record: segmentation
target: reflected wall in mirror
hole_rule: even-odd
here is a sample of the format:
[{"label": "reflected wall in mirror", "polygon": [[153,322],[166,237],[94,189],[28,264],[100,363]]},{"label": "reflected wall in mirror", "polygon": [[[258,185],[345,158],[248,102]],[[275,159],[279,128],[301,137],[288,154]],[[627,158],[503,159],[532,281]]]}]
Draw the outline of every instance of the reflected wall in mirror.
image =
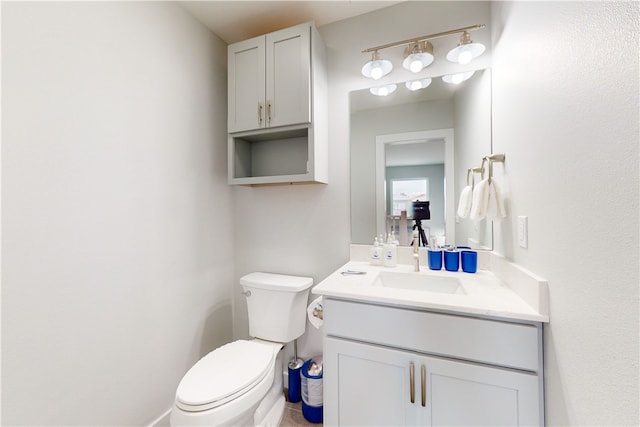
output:
[{"label": "reflected wall in mirror", "polygon": [[[431,214],[430,219],[420,221],[427,238],[434,235],[437,243],[470,246],[476,249],[492,249],[493,241],[491,222],[474,222],[467,218],[456,218],[457,198],[467,182],[467,170],[481,165],[482,157],[491,153],[491,73],[488,69],[476,71],[470,79],[458,85],[447,84],[437,77],[427,89],[412,92],[399,85],[399,90],[386,97],[377,97],[370,94],[368,89],[350,92],[351,216],[352,244],[372,244],[374,237],[395,229],[402,244],[409,243],[412,229],[417,223],[412,220],[409,208],[406,230],[400,224],[402,215],[393,215],[392,180],[428,179],[428,196]],[[414,199],[423,200],[420,196],[407,194],[407,198],[399,203],[410,203]],[[477,175],[474,181],[479,182],[481,176]]]}]

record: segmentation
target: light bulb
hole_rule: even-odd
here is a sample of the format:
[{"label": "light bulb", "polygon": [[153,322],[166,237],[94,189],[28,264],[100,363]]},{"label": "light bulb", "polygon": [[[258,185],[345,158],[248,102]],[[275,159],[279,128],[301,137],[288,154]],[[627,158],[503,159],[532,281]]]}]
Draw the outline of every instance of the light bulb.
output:
[{"label": "light bulb", "polygon": [[464,65],[470,63],[475,58],[483,54],[485,47],[482,43],[474,43],[471,39],[469,33],[465,31],[461,36],[459,45],[448,52],[446,56],[447,60]]},{"label": "light bulb", "polygon": [[422,61],[418,58],[416,58],[412,60],[410,64],[410,71],[414,73],[417,73],[421,71],[423,67],[422,66]]},{"label": "light bulb", "polygon": [[383,73],[382,67],[378,64],[377,63],[372,67],[371,72],[371,77],[375,80],[377,80],[381,78]]},{"label": "light bulb", "polygon": [[464,72],[453,74],[444,75],[442,78],[443,81],[450,84],[459,84],[464,81],[472,77],[474,73],[474,71],[466,71],[468,72]]},{"label": "light bulb", "polygon": [[417,81],[414,81],[410,82],[410,90],[414,91],[422,88],[422,86],[421,82],[416,80]]},{"label": "light bulb", "polygon": [[458,73],[451,76],[451,83],[456,84],[457,84],[461,83],[464,79],[464,75],[462,73]]},{"label": "light bulb", "polygon": [[376,96],[386,96],[392,93],[397,89],[397,85],[395,84],[388,84],[386,85],[377,87],[373,87],[369,89],[370,93]]},{"label": "light bulb", "polygon": [[470,63],[473,58],[473,55],[471,51],[467,50],[465,50],[460,53],[458,57],[458,63],[464,65]]}]

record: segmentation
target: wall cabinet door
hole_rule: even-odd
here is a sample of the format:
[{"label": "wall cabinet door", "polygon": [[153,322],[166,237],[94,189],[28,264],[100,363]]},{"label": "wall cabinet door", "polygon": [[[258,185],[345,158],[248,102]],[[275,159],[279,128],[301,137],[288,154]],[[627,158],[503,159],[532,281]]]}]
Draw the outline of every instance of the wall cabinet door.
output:
[{"label": "wall cabinet door", "polygon": [[311,109],[310,105],[311,95],[311,28],[309,24],[304,24],[233,44],[228,47],[228,132],[232,133],[259,129],[267,127],[285,126],[311,122]]},{"label": "wall cabinet door", "polygon": [[266,125],[270,127],[292,125],[311,122],[311,62],[310,26],[306,24],[270,33],[266,37],[266,115]]},{"label": "wall cabinet door", "polygon": [[230,45],[228,49],[228,132],[257,129],[263,127],[265,110],[265,36],[261,36]]},{"label": "wall cabinet door", "polygon": [[511,426],[539,424],[538,378],[535,374],[442,358],[421,355],[413,352],[327,337],[324,342],[325,386],[325,423],[329,425],[418,425],[433,426],[456,425]]}]

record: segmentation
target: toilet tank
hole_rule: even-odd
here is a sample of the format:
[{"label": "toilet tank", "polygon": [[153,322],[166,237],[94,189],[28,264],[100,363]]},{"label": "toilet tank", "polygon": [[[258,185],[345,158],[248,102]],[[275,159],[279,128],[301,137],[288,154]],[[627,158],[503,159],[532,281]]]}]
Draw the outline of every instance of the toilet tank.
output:
[{"label": "toilet tank", "polygon": [[259,272],[255,272],[241,277],[240,281],[247,301],[250,336],[265,340],[284,343],[292,341],[304,333],[306,322],[306,310],[309,290],[313,283],[313,278]]}]

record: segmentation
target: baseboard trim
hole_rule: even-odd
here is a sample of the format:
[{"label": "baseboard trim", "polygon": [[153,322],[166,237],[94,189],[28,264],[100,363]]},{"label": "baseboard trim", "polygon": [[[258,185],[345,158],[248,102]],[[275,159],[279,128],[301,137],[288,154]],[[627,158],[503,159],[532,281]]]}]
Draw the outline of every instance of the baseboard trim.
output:
[{"label": "baseboard trim", "polygon": [[170,416],[172,408],[169,408],[148,426],[149,427],[166,427],[170,426]]}]

